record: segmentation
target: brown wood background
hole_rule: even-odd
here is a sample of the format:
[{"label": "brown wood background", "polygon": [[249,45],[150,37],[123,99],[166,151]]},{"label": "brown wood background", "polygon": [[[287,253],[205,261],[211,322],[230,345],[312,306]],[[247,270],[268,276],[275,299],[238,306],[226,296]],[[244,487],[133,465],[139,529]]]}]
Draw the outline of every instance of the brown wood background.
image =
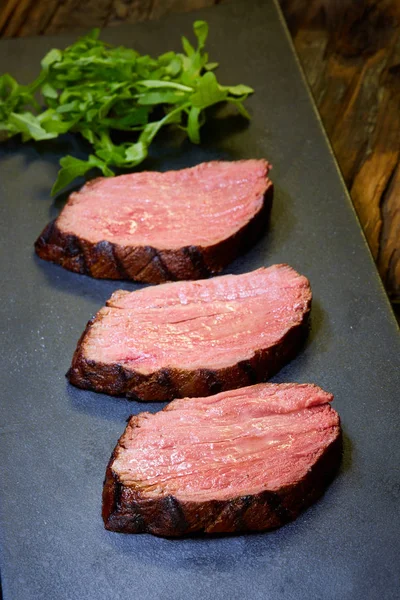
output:
[{"label": "brown wood background", "polygon": [[[400,0],[280,0],[297,51],[304,69],[326,129],[381,276],[392,302],[400,306],[400,47]],[[9,37],[56,33],[84,27],[102,26],[158,18],[169,12],[187,11],[217,4],[220,0],[0,0],[0,36]]]}]

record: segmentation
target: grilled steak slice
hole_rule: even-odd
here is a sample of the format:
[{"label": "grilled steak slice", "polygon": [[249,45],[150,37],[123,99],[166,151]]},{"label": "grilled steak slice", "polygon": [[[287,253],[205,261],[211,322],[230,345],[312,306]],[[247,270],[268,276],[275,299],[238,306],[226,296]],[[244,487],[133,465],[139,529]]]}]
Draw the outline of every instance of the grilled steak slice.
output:
[{"label": "grilled steak slice", "polygon": [[307,384],[259,384],[249,387],[221,393],[211,397],[175,400],[157,414],[142,413],[129,419],[128,424],[113,453],[107,469],[103,493],[103,517],[106,528],[114,531],[134,533],[147,532],[163,536],[179,536],[195,532],[216,533],[273,529],[293,519],[320,496],[337,469],[341,456],[340,416],[328,405],[333,396],[316,386]]},{"label": "grilled steak slice", "polygon": [[139,400],[162,401],[187,396],[203,396],[266,380],[296,354],[307,332],[307,319],[311,302],[311,292],[308,280],[286,265],[276,265],[241,275],[226,275],[207,280],[168,283],[133,292],[117,291],[90,322],[78,343],[68,375],[70,382],[80,387],[115,395],[125,395]]},{"label": "grilled steak slice", "polygon": [[170,280],[199,279],[218,272],[259,238],[267,226],[272,200],[272,183],[267,177],[270,165],[264,160],[243,160],[231,162],[210,162],[179,171],[134,173],[111,178],[99,178],[87,184],[77,193],[73,193],[58,218],[46,227],[35,244],[36,253],[43,259],[57,263],[70,270],[97,278],[130,279],[145,282],[158,283]]}]

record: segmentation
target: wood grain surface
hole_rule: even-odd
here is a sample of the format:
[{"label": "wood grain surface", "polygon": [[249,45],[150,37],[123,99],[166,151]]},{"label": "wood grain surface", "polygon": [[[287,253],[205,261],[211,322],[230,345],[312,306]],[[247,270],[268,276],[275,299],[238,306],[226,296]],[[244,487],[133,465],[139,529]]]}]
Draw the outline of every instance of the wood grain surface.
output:
[{"label": "wood grain surface", "polygon": [[[400,305],[400,35],[400,1],[390,0],[280,0],[297,51],[361,223],[390,299]],[[7,37],[56,33],[84,27],[115,25],[121,22],[134,22],[161,17],[168,12],[188,11],[216,4],[221,0],[0,0],[0,36]]]},{"label": "wood grain surface", "polygon": [[400,48],[400,3],[395,0],[322,0],[318,1],[296,0],[282,0],[282,5],[296,49],[301,61],[325,127],[359,218],[388,294],[393,303],[400,304]]}]

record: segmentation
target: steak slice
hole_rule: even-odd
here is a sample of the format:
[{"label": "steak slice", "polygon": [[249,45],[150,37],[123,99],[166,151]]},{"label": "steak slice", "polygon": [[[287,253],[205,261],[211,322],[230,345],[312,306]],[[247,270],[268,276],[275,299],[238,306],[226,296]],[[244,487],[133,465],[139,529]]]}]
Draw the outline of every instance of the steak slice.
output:
[{"label": "steak slice", "polygon": [[199,279],[216,273],[255,242],[266,229],[272,201],[273,186],[267,176],[270,166],[266,160],[252,160],[210,162],[179,171],[134,173],[111,178],[99,178],[86,184],[79,192],[72,194],[58,218],[46,227],[35,243],[36,253],[43,259],[57,263],[70,270],[97,278],[128,279],[152,283],[158,283],[170,280]]},{"label": "steak slice", "polygon": [[68,375],[70,382],[76,386],[114,395],[124,395],[138,400],[163,401],[186,396],[204,396],[266,380],[296,354],[307,332],[307,322],[311,301],[311,292],[308,280],[286,265],[276,265],[240,275],[226,275],[206,280],[168,283],[131,292],[117,291],[89,323],[79,342]]},{"label": "steak slice", "polygon": [[216,533],[254,531],[276,528],[293,519],[320,496],[338,468],[341,456],[340,416],[329,406],[333,396],[313,384],[261,384],[222,393],[210,397],[175,400],[155,415],[145,412],[131,418],[113,453],[107,469],[103,492],[103,517],[106,528],[114,531],[132,533],[146,532],[164,536],[179,536],[195,532]]}]

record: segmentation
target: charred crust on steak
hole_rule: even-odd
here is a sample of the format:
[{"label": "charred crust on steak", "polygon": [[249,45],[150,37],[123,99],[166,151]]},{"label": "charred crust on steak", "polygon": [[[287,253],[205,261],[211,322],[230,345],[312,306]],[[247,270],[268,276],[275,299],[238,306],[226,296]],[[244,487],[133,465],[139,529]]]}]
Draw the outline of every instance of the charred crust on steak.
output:
[{"label": "charred crust on steak", "polygon": [[246,360],[239,363],[240,368],[243,370],[247,377],[249,385],[256,383],[259,379],[259,378],[256,371],[253,367],[250,360]]},{"label": "charred crust on steak", "polygon": [[217,371],[209,369],[204,369],[201,373],[201,377],[204,378],[204,381],[210,394],[215,394],[223,390],[223,383]]},{"label": "charred crust on steak", "polygon": [[[198,366],[190,369],[162,365],[149,373],[142,372],[129,364],[113,363],[103,363],[99,358],[87,358],[86,353],[87,340],[95,324],[106,317],[103,309],[90,320],[78,342],[72,361],[72,365],[67,375],[71,383],[79,387],[118,396],[123,395],[136,400],[151,401],[166,401],[185,396],[207,396],[225,390],[232,389],[267,380],[282,368],[284,364],[293,359],[304,343],[309,329],[309,317],[311,305],[311,293],[308,283],[301,320],[291,325],[274,343],[255,350],[251,358],[235,361],[228,366],[211,369]],[[106,304],[111,310],[113,306],[111,298]],[[287,268],[283,265],[277,268]]]},{"label": "charred crust on steak", "polygon": [[185,513],[182,505],[173,495],[169,495],[159,501],[161,504],[160,509],[157,513],[158,519],[154,526],[162,531],[166,528],[179,532],[178,536],[182,534],[187,530],[188,524],[185,517]]},{"label": "charred crust on steak", "polygon": [[[313,503],[322,496],[327,486],[334,478],[340,466],[342,455],[342,436],[338,414],[333,411],[336,416],[333,429],[334,435],[327,438],[318,456],[314,459],[310,454],[310,467],[304,470],[300,478],[294,478],[278,489],[270,490],[266,481],[266,488],[257,493],[240,495],[224,500],[213,499],[183,500],[174,494],[163,495],[161,486],[156,494],[142,481],[139,486],[134,482],[126,484],[121,481],[118,474],[113,469],[113,464],[123,446],[124,434],[119,441],[113,453],[107,468],[103,494],[103,509],[102,514],[105,526],[108,530],[129,533],[151,533],[158,536],[175,537],[197,534],[235,534],[247,531],[261,531],[277,528],[293,520]],[[141,415],[129,418],[127,429],[136,426]],[[165,410],[172,410],[170,404]]]},{"label": "charred crust on steak", "polygon": [[[225,501],[191,502],[181,502],[176,498],[169,496],[167,504],[165,498],[149,501],[140,496],[140,492],[136,495],[137,501],[128,508],[134,509],[134,514],[127,516],[128,509],[113,501],[112,494],[116,493],[121,498],[121,485],[110,479],[110,474],[106,477],[103,495],[103,509],[102,514],[106,530],[124,533],[150,533],[157,536],[170,537],[181,537],[196,534],[239,534],[248,531],[252,532],[276,529],[294,520],[324,494],[326,487],[334,478],[340,466],[342,449],[340,434],[338,439],[330,445],[302,480],[282,490],[278,493],[266,491],[254,496],[244,496]],[[166,511],[173,507],[172,514],[167,516]]]},{"label": "charred crust on steak", "polygon": [[172,392],[172,393],[176,394],[176,390],[174,389],[174,385],[172,381],[171,374],[171,370],[166,368],[162,368],[158,373],[157,376],[157,382],[160,386],[165,387],[171,388]]},{"label": "charred crust on steak", "polygon": [[[278,372],[284,364],[293,359],[303,344],[307,334],[308,328],[304,323],[291,329],[273,349],[259,350],[246,362],[246,368],[242,366],[243,361],[230,367],[216,370],[199,369],[191,371],[168,368],[146,375],[129,371],[121,365],[112,366],[85,359],[83,344],[85,332],[81,337],[72,360],[72,365],[67,374],[69,381],[75,386],[117,396],[125,396],[129,399],[140,401],[168,401],[178,397],[203,395],[208,396],[223,390],[233,389],[259,381],[265,381]],[[253,380],[250,382],[250,372]],[[98,373],[102,374],[100,379]]]},{"label": "charred crust on steak", "polygon": [[204,261],[204,257],[202,253],[198,247],[194,246],[189,246],[182,249],[183,254],[188,257],[193,267],[194,271],[199,278],[205,278],[209,276],[209,270],[206,265]]},{"label": "charred crust on steak", "polygon": [[[101,279],[132,280],[147,283],[160,283],[168,281],[205,278],[218,273],[242,253],[246,251],[258,241],[268,227],[273,195],[273,184],[268,180],[269,184],[264,194],[261,206],[256,214],[229,237],[217,242],[212,242],[208,245],[186,245],[176,249],[168,249],[149,246],[128,246],[105,240],[94,243],[85,238],[80,238],[72,232],[60,230],[57,219],[48,224],[35,242],[35,251],[40,258],[60,265],[68,270]],[[97,180],[87,183],[84,189],[92,188],[105,178],[98,178]],[[79,192],[71,196],[70,199],[79,196]]]},{"label": "charred crust on steak", "polygon": [[153,260],[160,272],[160,280],[163,281],[172,281],[176,279],[169,270],[167,266],[166,261],[163,260],[163,254],[161,251],[157,250]]}]

